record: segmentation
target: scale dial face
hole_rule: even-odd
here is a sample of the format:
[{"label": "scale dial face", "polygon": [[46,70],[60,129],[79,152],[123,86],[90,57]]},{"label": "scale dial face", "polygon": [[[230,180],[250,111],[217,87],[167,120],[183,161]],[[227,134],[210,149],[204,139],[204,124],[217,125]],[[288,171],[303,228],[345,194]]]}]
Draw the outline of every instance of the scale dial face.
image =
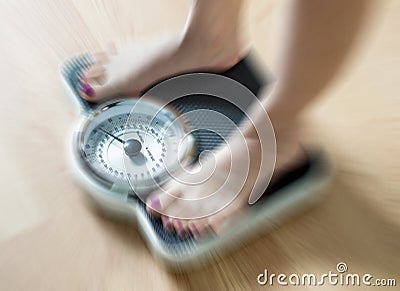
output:
[{"label": "scale dial face", "polygon": [[173,111],[166,107],[162,108],[157,103],[140,99],[117,101],[103,106],[94,113],[86,122],[81,133],[80,144],[81,155],[89,173],[105,184],[115,185],[115,184],[128,186],[137,193],[145,193],[152,190],[158,185],[166,181],[171,173],[181,166],[192,160],[194,151],[194,139],[188,132],[185,122]]}]

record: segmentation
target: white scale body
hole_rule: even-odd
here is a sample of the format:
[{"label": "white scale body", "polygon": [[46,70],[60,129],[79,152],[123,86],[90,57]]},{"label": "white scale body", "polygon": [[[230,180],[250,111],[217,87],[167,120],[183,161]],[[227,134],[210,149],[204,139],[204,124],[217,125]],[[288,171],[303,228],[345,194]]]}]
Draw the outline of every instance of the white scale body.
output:
[{"label": "white scale body", "polygon": [[[170,267],[186,268],[202,266],[201,262],[214,258],[214,254],[226,250],[236,242],[247,239],[261,230],[272,229],[276,224],[314,204],[322,198],[321,191],[330,180],[330,172],[327,166],[328,162],[323,154],[302,178],[274,194],[266,203],[256,205],[250,213],[222,236],[209,237],[200,241],[190,238],[182,241],[168,234],[146,211],[143,203],[149,193],[167,181],[174,172],[192,162],[196,154],[196,142],[185,121],[173,107],[160,105],[156,99],[140,98],[133,98],[113,101],[90,108],[87,103],[77,94],[76,85],[77,75],[91,64],[85,55],[65,62],[62,69],[63,74],[62,78],[71,99],[76,101],[79,106],[81,119],[72,136],[71,152],[70,159],[75,177],[86,191],[103,210],[114,217],[122,218],[137,225],[155,257]],[[169,244],[165,243],[165,236],[169,236]]]}]

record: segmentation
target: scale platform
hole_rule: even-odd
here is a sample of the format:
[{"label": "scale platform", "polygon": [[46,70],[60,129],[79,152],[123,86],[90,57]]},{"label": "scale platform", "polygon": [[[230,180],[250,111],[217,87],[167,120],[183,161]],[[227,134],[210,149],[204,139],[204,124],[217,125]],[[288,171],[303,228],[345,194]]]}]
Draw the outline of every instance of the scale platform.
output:
[{"label": "scale platform", "polygon": [[[181,269],[200,266],[252,236],[270,230],[286,219],[306,209],[321,200],[324,196],[324,189],[329,181],[331,169],[325,155],[320,151],[308,152],[308,161],[301,166],[288,173],[272,185],[268,186],[266,193],[254,204],[250,206],[250,210],[246,219],[242,219],[229,231],[220,236],[210,236],[199,241],[190,235],[183,238],[172,232],[165,230],[160,220],[152,217],[146,212],[145,205],[139,198],[134,195],[129,196],[121,207],[126,209],[119,211],[118,207],[109,207],[106,200],[97,204],[106,211],[135,223],[140,230],[154,256],[170,267]],[[172,101],[171,105],[176,108],[179,112],[184,113],[199,109],[208,109],[219,112],[230,119],[237,125],[246,117],[242,109],[223,99],[205,94],[190,94]],[[236,81],[245,87],[256,96],[262,88],[270,83],[271,79],[260,66],[254,55],[249,54],[228,71],[218,74]],[[78,103],[82,116],[99,105],[85,101],[80,97],[78,91],[79,77],[92,63],[90,55],[80,55],[65,62],[62,67],[62,78],[68,93]],[[220,145],[223,140],[218,134],[207,130],[196,130],[195,135],[197,155],[206,150],[211,151]],[[209,117],[203,113],[198,115],[192,113],[187,123],[195,128],[204,128]],[[228,135],[233,129],[231,123],[219,124],[219,128]],[[151,92],[156,84],[145,91]],[[251,98],[246,106],[251,106]]]}]

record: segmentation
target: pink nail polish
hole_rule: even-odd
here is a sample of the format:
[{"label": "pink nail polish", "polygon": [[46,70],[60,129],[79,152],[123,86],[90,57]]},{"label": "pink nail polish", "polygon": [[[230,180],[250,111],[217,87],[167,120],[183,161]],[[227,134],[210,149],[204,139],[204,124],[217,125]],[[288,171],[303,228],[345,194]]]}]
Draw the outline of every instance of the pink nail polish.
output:
[{"label": "pink nail polish", "polygon": [[151,207],[155,209],[156,210],[161,210],[161,203],[158,197],[153,196],[153,197],[150,198],[150,201]]},{"label": "pink nail polish", "polygon": [[164,216],[163,219],[164,223],[164,227],[168,230],[172,230],[173,226],[172,227],[172,223],[169,217]]},{"label": "pink nail polish", "polygon": [[190,229],[195,238],[199,238],[200,237],[200,233],[195,225],[196,224],[190,223]]},{"label": "pink nail polish", "polygon": [[94,90],[87,82],[81,84],[81,91],[85,94],[90,97],[93,97],[95,95],[95,91]]},{"label": "pink nail polish", "polygon": [[187,235],[187,231],[184,229],[183,224],[181,221],[176,222],[178,223],[178,228],[177,232],[179,236],[183,236],[182,237]]}]

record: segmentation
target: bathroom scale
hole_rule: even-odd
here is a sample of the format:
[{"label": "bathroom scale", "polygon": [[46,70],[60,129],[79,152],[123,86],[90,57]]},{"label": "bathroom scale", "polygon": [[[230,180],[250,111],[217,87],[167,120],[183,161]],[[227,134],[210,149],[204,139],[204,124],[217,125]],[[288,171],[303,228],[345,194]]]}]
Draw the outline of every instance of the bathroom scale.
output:
[{"label": "bathroom scale", "polygon": [[[198,240],[191,234],[181,237],[176,233],[164,229],[161,220],[146,213],[145,197],[156,187],[169,181],[176,166],[195,164],[203,152],[215,151],[247,117],[245,113],[262,88],[271,82],[271,78],[261,66],[254,53],[250,53],[233,67],[222,73],[200,72],[196,74],[183,74],[152,85],[138,98],[121,98],[98,104],[86,101],[79,94],[80,79],[93,62],[91,56],[87,54],[74,57],[64,63],[61,69],[62,80],[80,118],[79,122],[71,135],[70,158],[74,176],[96,204],[105,214],[133,223],[140,231],[153,255],[168,267],[182,269],[202,266],[248,239],[272,229],[285,220],[318,202],[324,197],[324,189],[329,181],[331,169],[329,161],[323,151],[306,151],[306,160],[295,169],[282,176],[267,187],[265,192],[257,202],[249,206],[248,214],[221,235],[210,234]],[[240,98],[239,103],[231,102],[219,95],[233,95],[240,92],[253,98]]]}]

